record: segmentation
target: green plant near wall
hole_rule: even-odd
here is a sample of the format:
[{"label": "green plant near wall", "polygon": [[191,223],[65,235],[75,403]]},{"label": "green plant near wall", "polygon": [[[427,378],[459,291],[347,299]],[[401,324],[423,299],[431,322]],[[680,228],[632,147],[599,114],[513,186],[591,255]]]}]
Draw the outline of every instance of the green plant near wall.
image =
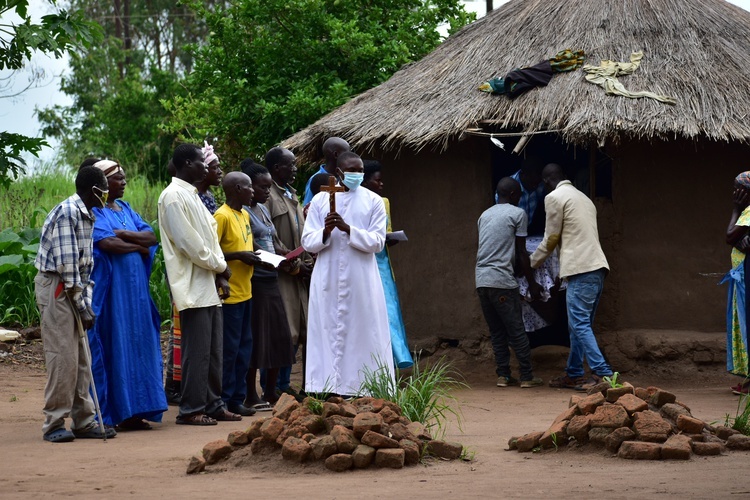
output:
[{"label": "green plant near wall", "polygon": [[40,230],[28,228],[17,232],[7,228],[0,233],[0,306],[0,324],[10,326],[25,326],[39,323],[40,316],[36,304],[34,288],[34,281],[37,271],[34,265],[34,261],[39,245]]}]

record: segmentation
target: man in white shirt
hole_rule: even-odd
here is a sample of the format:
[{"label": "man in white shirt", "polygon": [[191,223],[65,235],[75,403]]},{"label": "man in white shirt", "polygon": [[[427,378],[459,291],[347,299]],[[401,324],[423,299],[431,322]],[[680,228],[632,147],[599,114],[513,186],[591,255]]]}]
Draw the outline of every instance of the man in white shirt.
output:
[{"label": "man in white shirt", "polygon": [[[556,247],[560,245],[560,277],[567,279],[567,306],[570,341],[570,352],[566,368],[566,374],[551,381],[549,386],[585,390],[601,381],[601,377],[612,375],[612,370],[602,355],[593,332],[592,325],[609,266],[599,242],[596,209],[592,201],[567,180],[561,166],[557,164],[548,164],[542,172],[543,181],[550,192],[545,198],[546,221],[544,238],[537,249],[531,256],[531,267],[538,268]],[[588,379],[584,378],[583,362],[585,357],[592,373]]]},{"label": "man in white shirt", "polygon": [[241,420],[241,416],[228,411],[221,398],[222,386],[222,346],[223,322],[219,289],[225,298],[229,295],[228,280],[231,274],[218,241],[216,221],[205,208],[194,185],[205,177],[208,171],[201,148],[193,144],[181,144],[174,151],[173,158],[176,174],[171,183],[160,195],[158,203],[159,225],[166,269],[174,303],[179,311],[182,330],[182,379],[180,408],[176,423],[187,425],[216,425],[217,420]]}]

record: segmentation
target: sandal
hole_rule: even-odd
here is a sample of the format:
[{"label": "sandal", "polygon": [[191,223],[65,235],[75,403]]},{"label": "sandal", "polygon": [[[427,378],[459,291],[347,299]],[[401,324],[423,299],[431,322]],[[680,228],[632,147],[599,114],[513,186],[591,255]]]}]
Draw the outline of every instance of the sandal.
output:
[{"label": "sandal", "polygon": [[132,417],[123,421],[115,427],[117,431],[129,431],[150,430],[153,428],[149,423],[142,419],[137,417]]},{"label": "sandal", "polygon": [[549,383],[549,387],[558,388],[575,389],[579,387],[586,382],[586,378],[580,377],[573,379],[566,374],[552,379]]},{"label": "sandal", "polygon": [[242,416],[238,414],[231,412],[224,408],[223,408],[209,415],[208,416],[212,419],[219,421],[242,421]]},{"label": "sandal", "polygon": [[43,439],[46,441],[55,443],[70,442],[75,439],[75,435],[70,431],[64,428],[59,428],[43,435]]},{"label": "sandal", "polygon": [[176,424],[183,425],[205,426],[216,425],[218,421],[202,413],[197,413],[197,414],[178,416],[176,418]]},{"label": "sandal", "polygon": [[79,430],[73,429],[73,433],[76,438],[83,439],[105,439],[103,438],[110,439],[116,437],[116,430],[112,427],[105,425],[103,432],[101,426],[97,423],[93,423],[86,428]]},{"label": "sandal", "polygon": [[258,412],[271,411],[272,411],[272,405],[269,403],[264,401],[264,402],[259,403],[252,405],[252,408]]}]

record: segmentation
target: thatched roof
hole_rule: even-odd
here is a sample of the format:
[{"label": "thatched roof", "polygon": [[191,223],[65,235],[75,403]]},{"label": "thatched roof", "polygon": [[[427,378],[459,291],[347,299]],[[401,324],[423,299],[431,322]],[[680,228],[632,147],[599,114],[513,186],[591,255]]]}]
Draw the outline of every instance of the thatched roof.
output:
[{"label": "thatched roof", "polygon": [[[360,153],[376,147],[385,150],[436,148],[441,150],[469,129],[489,124],[496,129],[533,131],[556,130],[569,142],[586,143],[594,139],[618,142],[627,138],[709,138],[714,140],[750,142],[750,13],[722,0],[513,0],[452,36],[423,59],[399,70],[386,82],[358,96],[284,142],[305,160],[316,160],[320,145],[329,136],[344,136]],[[550,57],[565,48],[585,50],[588,64],[598,64],[601,59],[628,61],[632,51],[643,50],[645,56],[639,69],[633,75],[620,78],[628,90],[648,90],[678,98],[677,106],[669,106],[650,99],[634,99],[605,95],[603,89],[585,81],[582,70],[555,75],[547,87],[535,89],[514,100],[476,90],[481,82]]]}]

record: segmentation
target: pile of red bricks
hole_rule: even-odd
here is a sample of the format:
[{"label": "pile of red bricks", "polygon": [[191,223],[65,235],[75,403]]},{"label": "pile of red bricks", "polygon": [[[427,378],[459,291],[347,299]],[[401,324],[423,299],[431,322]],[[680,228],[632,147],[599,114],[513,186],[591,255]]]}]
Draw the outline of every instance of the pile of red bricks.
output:
[{"label": "pile of red bricks", "polygon": [[606,382],[589,389],[587,396],[572,395],[568,409],[557,417],[546,431],[532,433],[509,439],[509,449],[521,452],[588,444],[605,448],[619,457],[627,459],[690,459],[691,455],[718,455],[727,449],[750,450],[750,438],[728,427],[711,425],[692,416],[690,409],[673,394],[656,387],[636,388],[626,383],[622,387],[612,388]]},{"label": "pile of red bricks", "polygon": [[234,450],[249,446],[252,455],[271,455],[280,453],[284,459],[295,462],[324,461],[325,467],[333,471],[340,472],[353,468],[365,468],[371,466],[396,469],[417,464],[425,454],[445,459],[458,459],[463,451],[462,445],[433,439],[422,423],[411,421],[403,415],[400,407],[389,401],[367,397],[346,401],[339,397],[332,397],[322,403],[308,398],[300,404],[292,396],[284,394],[275,405],[272,416],[255,420],[247,430],[231,432],[226,440],[213,441],[204,447],[201,456],[194,456],[188,466],[188,474],[200,472],[207,466],[225,460]]}]

